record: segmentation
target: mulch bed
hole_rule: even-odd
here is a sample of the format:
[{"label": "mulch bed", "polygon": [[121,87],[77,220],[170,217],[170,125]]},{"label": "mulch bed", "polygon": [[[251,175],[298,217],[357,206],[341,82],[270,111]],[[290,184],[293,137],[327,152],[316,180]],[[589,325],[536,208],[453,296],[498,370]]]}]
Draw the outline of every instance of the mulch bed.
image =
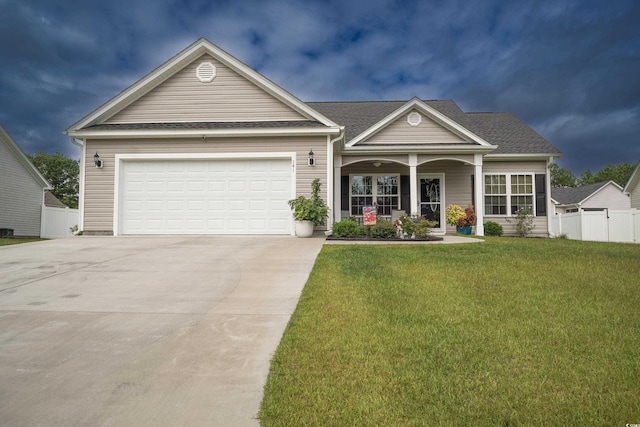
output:
[{"label": "mulch bed", "polygon": [[415,242],[436,241],[440,241],[445,240],[441,237],[437,236],[432,236],[421,238],[416,237],[415,239],[407,238],[403,239],[399,238],[376,238],[368,236],[361,236],[349,238],[341,238],[332,236],[328,236],[326,240],[352,241],[377,241],[384,242],[388,241],[391,242],[408,242],[406,243]]}]

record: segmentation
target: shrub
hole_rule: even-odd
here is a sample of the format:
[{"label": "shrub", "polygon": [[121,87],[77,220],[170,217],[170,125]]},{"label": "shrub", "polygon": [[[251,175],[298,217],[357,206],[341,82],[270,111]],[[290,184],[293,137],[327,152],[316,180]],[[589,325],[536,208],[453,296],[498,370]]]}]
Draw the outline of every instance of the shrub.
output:
[{"label": "shrub", "polygon": [[403,216],[396,222],[396,229],[400,228],[405,234],[411,235],[415,233],[416,237],[426,237],[430,234],[431,230],[436,224],[436,222],[427,220],[427,219],[421,216]]},{"label": "shrub", "polygon": [[392,238],[396,237],[397,233],[397,229],[395,225],[390,221],[379,219],[375,225],[371,226],[370,232],[372,237],[377,238]]},{"label": "shrub", "polygon": [[489,221],[484,224],[484,229],[485,235],[490,236],[502,236],[503,234],[503,227],[499,224],[495,222]]},{"label": "shrub", "polygon": [[527,237],[535,227],[533,223],[534,217],[531,209],[525,208],[521,208],[515,212],[515,217],[511,219],[507,218],[508,223],[515,223],[516,227],[516,232],[519,237]]},{"label": "shrub", "polygon": [[340,221],[333,224],[332,228],[332,232],[333,236],[338,237],[353,237],[358,236],[363,234],[362,226],[361,228],[355,220],[349,219],[345,219]]}]

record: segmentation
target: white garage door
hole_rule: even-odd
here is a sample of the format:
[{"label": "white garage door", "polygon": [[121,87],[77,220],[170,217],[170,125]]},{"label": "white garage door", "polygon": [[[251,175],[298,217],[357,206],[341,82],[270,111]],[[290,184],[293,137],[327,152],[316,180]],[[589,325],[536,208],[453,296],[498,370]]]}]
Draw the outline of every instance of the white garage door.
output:
[{"label": "white garage door", "polygon": [[119,228],[121,234],[290,234],[292,219],[287,200],[292,198],[292,168],[290,159],[190,160],[175,160],[123,161],[121,165],[120,180]]}]

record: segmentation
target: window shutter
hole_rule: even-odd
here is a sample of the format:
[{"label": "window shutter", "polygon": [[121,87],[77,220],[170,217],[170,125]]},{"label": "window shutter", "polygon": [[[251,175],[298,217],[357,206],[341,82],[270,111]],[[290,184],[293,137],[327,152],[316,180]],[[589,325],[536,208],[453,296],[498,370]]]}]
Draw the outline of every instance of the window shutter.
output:
[{"label": "window shutter", "polygon": [[411,214],[410,189],[410,177],[406,175],[402,175],[400,178],[401,200],[400,209],[404,210],[407,214]]},{"label": "window shutter", "polygon": [[536,208],[536,216],[547,216],[546,184],[546,174],[535,174],[535,186]]},{"label": "window shutter", "polygon": [[350,210],[349,196],[350,194],[350,181],[349,176],[341,176],[341,210],[348,211]]},{"label": "window shutter", "polygon": [[474,210],[477,210],[476,204],[475,189],[475,175],[473,174],[469,177],[471,177],[471,204],[474,208]]}]

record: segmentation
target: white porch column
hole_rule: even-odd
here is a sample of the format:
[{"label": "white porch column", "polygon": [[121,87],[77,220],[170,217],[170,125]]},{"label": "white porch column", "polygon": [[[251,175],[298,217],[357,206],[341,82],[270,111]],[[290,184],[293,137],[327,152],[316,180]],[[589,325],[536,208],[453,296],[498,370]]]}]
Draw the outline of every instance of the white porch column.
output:
[{"label": "white porch column", "polygon": [[484,236],[484,226],[483,224],[484,220],[483,185],[483,177],[482,173],[483,157],[479,154],[474,154],[474,170],[475,198],[474,205],[475,203],[476,223],[476,236]]},{"label": "white porch column", "polygon": [[419,214],[418,203],[418,192],[417,169],[417,154],[409,154],[408,161],[409,159],[410,179],[410,205],[411,211],[406,213],[410,215]]},{"label": "white porch column", "polygon": [[333,217],[335,223],[341,220],[341,208],[342,210],[341,201],[341,181],[341,170],[342,156],[338,154],[334,156],[334,163],[333,161],[334,169],[334,175],[333,182],[334,186],[333,197]]}]

